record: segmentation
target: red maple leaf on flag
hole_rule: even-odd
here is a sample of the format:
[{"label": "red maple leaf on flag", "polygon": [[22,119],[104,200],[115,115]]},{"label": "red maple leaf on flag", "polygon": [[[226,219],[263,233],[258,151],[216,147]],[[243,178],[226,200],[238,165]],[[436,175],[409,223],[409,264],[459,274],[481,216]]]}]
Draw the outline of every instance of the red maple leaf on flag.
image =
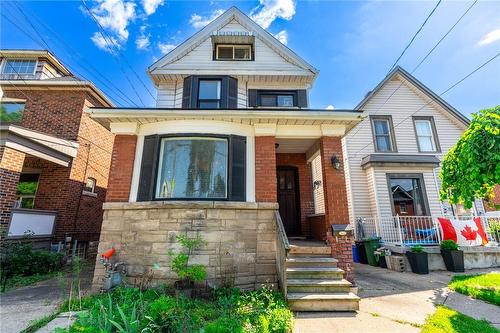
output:
[{"label": "red maple leaf on flag", "polygon": [[462,236],[464,236],[466,240],[471,241],[477,240],[476,239],[477,235],[477,231],[472,229],[471,227],[467,225],[461,232]]}]

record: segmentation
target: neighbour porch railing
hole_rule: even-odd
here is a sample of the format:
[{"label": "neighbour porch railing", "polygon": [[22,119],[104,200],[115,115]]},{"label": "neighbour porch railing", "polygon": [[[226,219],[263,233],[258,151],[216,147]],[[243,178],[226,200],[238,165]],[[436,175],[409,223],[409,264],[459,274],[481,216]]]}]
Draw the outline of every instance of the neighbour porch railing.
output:
[{"label": "neighbour porch railing", "polygon": [[[442,235],[437,216],[388,216],[386,217],[365,217],[356,219],[356,228],[361,229],[357,231],[358,238],[380,237],[384,244],[402,246],[425,245],[438,245],[442,239]],[[490,242],[497,245],[500,241],[500,218],[496,217],[481,216],[480,218],[484,229]],[[470,215],[460,217],[447,217],[453,220],[472,219]]]},{"label": "neighbour porch railing", "polygon": [[286,260],[290,246],[279,212],[276,210],[275,214],[275,218],[277,230],[276,235],[276,261],[278,277],[281,289],[285,295],[287,291],[286,278]]}]

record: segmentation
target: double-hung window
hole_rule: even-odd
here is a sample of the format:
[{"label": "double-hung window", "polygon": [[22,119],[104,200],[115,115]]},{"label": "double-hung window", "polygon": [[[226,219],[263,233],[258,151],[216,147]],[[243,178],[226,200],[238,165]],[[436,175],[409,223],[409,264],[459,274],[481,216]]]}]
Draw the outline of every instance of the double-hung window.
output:
[{"label": "double-hung window", "polygon": [[392,118],[389,116],[372,116],[371,119],[372,125],[372,129],[375,145],[375,150],[378,152],[392,152],[396,151],[396,147],[393,129],[392,122]]},{"label": "double-hung window", "polygon": [[221,100],[221,80],[215,79],[200,79],[198,89],[198,108],[205,109],[213,109],[220,108]]},{"label": "double-hung window", "polygon": [[189,137],[169,137],[161,139],[159,156],[159,160],[155,194],[156,199],[176,198],[181,199],[226,199],[228,195],[228,139],[220,137]]},{"label": "double-hung window", "polygon": [[435,127],[432,117],[415,117],[413,118],[418,147],[420,152],[435,152],[439,150],[438,147]]}]

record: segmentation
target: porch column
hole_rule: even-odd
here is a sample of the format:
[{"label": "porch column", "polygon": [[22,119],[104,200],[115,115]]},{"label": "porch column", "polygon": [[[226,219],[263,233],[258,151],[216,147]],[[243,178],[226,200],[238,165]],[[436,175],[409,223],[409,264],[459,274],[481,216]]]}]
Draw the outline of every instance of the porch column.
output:
[{"label": "porch column", "polygon": [[[332,237],[331,224],[349,224],[349,220],[346,185],[344,170],[341,140],[341,136],[323,136],[320,140],[320,149],[323,177],[323,184],[325,207],[325,219],[327,240],[332,250],[332,256],[338,260],[338,266],[345,271],[345,278],[351,282],[354,282],[354,271],[352,253],[352,246],[354,239],[350,236]],[[336,156],[340,164],[339,170],[335,169],[331,161],[333,156]]]},{"label": "porch column", "polygon": [[119,134],[115,136],[112,153],[112,157],[106,196],[106,202],[128,202],[130,193],[137,141],[137,135]]},{"label": "porch column", "polygon": [[277,202],[277,188],[276,167],[275,136],[255,136],[255,192],[256,202]]},{"label": "porch column", "polygon": [[16,200],[16,195],[17,187],[24,163],[25,154],[16,150],[4,146],[0,146],[0,236],[3,237],[7,231],[12,209]]}]

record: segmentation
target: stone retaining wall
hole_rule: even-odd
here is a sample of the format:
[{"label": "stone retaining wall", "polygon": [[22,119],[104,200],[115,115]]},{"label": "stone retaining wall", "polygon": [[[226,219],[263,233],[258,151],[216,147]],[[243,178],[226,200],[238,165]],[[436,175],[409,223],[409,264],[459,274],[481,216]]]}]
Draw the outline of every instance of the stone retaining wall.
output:
[{"label": "stone retaining wall", "polygon": [[[169,250],[178,251],[180,247],[175,236],[182,233],[194,238],[198,233],[206,243],[193,257],[192,263],[206,264],[208,276],[207,281],[210,285],[218,285],[223,282],[232,283],[243,289],[253,289],[265,284],[275,284],[277,280],[276,265],[276,224],[274,220],[274,214],[278,204],[270,203],[251,203],[199,201],[164,201],[166,202],[104,203],[104,217],[98,252],[100,254],[113,247],[117,250],[115,260],[126,262],[128,281],[134,283],[140,283],[152,278],[152,283],[161,282],[172,283],[177,278],[170,268]],[[101,287],[104,270],[98,255],[93,284],[94,289]]]}]

